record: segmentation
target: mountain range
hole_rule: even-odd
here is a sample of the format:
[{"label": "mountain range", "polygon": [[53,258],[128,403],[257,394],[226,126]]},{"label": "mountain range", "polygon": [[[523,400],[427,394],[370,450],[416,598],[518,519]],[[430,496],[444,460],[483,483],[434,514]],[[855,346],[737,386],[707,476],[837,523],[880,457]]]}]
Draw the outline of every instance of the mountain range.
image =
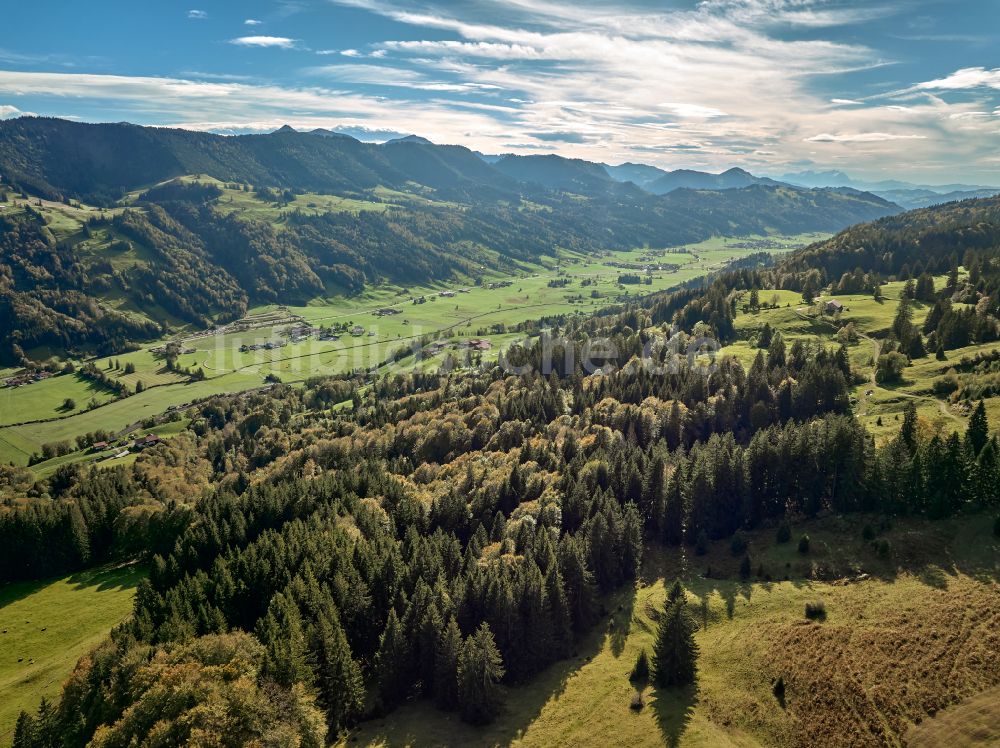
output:
[{"label": "mountain range", "polygon": [[849,187],[876,194],[909,210],[962,200],[989,197],[1000,193],[1000,187],[957,183],[941,185],[918,184],[895,180],[868,181],[855,179],[840,171],[805,171],[796,173],[785,174],[779,178],[785,183],[808,188],[833,187]]}]

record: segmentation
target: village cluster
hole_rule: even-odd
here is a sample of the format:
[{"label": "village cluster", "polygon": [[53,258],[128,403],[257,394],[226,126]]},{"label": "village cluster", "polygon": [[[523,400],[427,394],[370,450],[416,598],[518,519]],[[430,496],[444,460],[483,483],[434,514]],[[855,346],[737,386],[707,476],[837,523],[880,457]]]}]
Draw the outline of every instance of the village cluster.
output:
[{"label": "village cluster", "polygon": [[55,375],[52,372],[41,370],[39,371],[26,371],[2,380],[0,386],[7,387],[19,387],[29,385],[39,381],[43,381]]}]

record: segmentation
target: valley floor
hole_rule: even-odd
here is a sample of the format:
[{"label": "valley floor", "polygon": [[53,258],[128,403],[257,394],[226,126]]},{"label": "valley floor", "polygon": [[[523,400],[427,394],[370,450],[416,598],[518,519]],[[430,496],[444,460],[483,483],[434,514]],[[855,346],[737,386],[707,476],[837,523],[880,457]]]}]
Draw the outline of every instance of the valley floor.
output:
[{"label": "valley floor", "polygon": [[[738,561],[723,542],[699,558],[684,551],[653,551],[644,566],[644,580],[633,590],[616,598],[608,615],[571,660],[554,665],[527,686],[509,689],[503,716],[487,729],[472,728],[424,703],[412,704],[380,720],[365,723],[349,740],[351,745],[578,746],[799,746],[814,745],[867,746],[900,745],[912,737],[914,745],[986,746],[1000,719],[1000,703],[987,695],[1000,685],[1000,547],[986,516],[945,522],[901,521],[871,542],[862,539],[863,517],[829,518],[796,529],[791,543],[776,545],[773,530],[751,533],[750,556],[770,577],[739,581]],[[660,690],[641,685],[645,706],[637,712],[629,707],[635,690],[627,677],[641,649],[651,653],[657,618],[665,600],[665,586],[679,576],[702,628],[696,637],[700,649],[698,685],[686,690]],[[803,617],[806,602],[824,601],[828,618],[814,623]],[[795,537],[806,529],[812,539],[809,556],[797,554]],[[787,684],[784,707],[772,693],[778,676]],[[971,727],[964,715],[973,715],[979,728]]]},{"label": "valley floor", "polygon": [[[61,375],[20,387],[0,389],[0,461],[23,465],[46,444],[71,441],[78,435],[100,430],[123,434],[140,428],[140,422],[200,398],[263,387],[269,374],[291,384],[313,377],[340,374],[383,364],[395,351],[434,340],[442,340],[443,350],[403,359],[395,370],[439,367],[448,353],[461,357],[460,343],[471,338],[488,338],[490,346],[481,359],[495,361],[501,348],[525,336],[512,330],[519,323],[560,315],[589,314],[631,298],[667,289],[723,268],[730,261],[761,251],[761,242],[776,255],[825,237],[822,233],[784,237],[720,237],[673,250],[637,249],[596,256],[562,253],[561,258],[544,258],[544,264],[514,275],[491,277],[480,287],[463,282],[424,288],[374,287],[359,296],[318,299],[304,307],[258,307],[245,317],[243,330],[187,331],[175,337],[186,351],[177,360],[178,368],[204,371],[206,379],[192,382],[166,369],[165,362],[150,350],[164,344],[165,340],[129,354],[93,360],[101,371],[132,389],[141,381],[146,391],[118,400],[76,375]],[[320,341],[315,334],[295,343],[288,339],[287,330],[295,318],[310,326],[360,325],[365,331],[357,336],[342,332],[338,341]],[[662,263],[671,267],[650,273],[650,284],[621,285],[619,275],[638,272],[618,266]],[[240,352],[241,345],[263,344],[268,341],[286,343],[272,349]],[[400,314],[380,316],[377,309],[397,309]],[[77,452],[72,461],[93,459],[93,455]],[[43,474],[55,468],[42,462],[35,470]],[[67,397],[74,401],[72,410],[63,408]],[[566,281],[567,286],[549,286],[555,280]],[[123,373],[129,363],[136,372]],[[107,368],[112,360],[119,368]]]}]

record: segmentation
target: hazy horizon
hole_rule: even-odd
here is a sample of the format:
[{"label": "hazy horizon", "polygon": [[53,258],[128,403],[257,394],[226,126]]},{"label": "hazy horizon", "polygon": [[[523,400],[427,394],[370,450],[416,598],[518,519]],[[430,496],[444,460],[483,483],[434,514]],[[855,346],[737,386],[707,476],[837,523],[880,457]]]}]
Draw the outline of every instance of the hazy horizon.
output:
[{"label": "hazy horizon", "polygon": [[689,0],[665,4],[631,0],[608,4],[554,0],[423,2],[416,0],[330,0],[227,3],[193,1],[190,6],[135,8],[119,1],[46,14],[23,4],[5,10],[6,37],[0,46],[0,118],[34,114],[88,121],[121,121],[225,133],[266,132],[287,124],[298,129],[331,128],[373,141],[413,133],[439,143],[459,144],[485,153],[550,153],[612,164],[628,162],[720,172],[734,166],[772,177],[799,171],[842,171],[858,181],[898,180],[928,184],[1000,184],[1000,71],[993,51],[997,43],[996,0],[865,2],[852,0]]}]

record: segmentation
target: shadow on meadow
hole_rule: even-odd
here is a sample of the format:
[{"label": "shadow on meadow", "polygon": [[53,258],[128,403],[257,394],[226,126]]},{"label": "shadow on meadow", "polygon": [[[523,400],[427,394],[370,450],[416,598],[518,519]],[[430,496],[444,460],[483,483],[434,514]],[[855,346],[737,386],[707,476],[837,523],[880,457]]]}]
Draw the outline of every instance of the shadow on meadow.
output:
[{"label": "shadow on meadow", "polygon": [[621,653],[630,630],[636,595],[636,586],[626,585],[623,589],[605,599],[602,608],[605,612],[589,634],[580,641],[569,658],[554,663],[527,682],[504,689],[504,705],[498,718],[488,726],[472,726],[462,721],[457,713],[438,710],[429,699],[418,699],[384,716],[363,723],[342,745],[403,746],[445,746],[482,747],[505,746],[521,738],[540,715],[546,704],[564,694],[569,680],[604,650],[606,640],[616,657]]},{"label": "shadow on meadow", "polygon": [[697,685],[680,688],[666,689],[656,689],[650,703],[656,722],[663,734],[664,744],[670,748],[677,746],[688,727],[692,719],[698,700]]},{"label": "shadow on meadow", "polygon": [[133,563],[109,566],[77,572],[67,577],[63,576],[25,582],[14,582],[0,587],[0,609],[24,599],[63,579],[76,591],[93,587],[98,591],[105,591],[115,589],[134,589],[145,575],[145,568]]}]

